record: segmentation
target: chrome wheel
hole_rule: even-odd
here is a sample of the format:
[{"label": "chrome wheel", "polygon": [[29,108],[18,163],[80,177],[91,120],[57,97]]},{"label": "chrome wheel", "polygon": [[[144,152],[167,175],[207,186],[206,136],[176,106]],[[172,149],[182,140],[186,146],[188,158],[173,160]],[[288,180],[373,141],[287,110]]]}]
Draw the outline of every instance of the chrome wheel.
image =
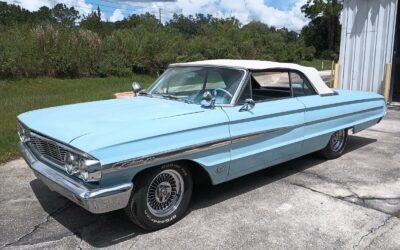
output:
[{"label": "chrome wheel", "polygon": [[173,213],[179,206],[182,200],[183,193],[184,189],[184,182],[182,177],[180,173],[175,170],[171,169],[167,169],[159,173],[151,182],[148,189],[147,194],[147,206],[151,213],[156,216],[162,217],[167,216]]},{"label": "chrome wheel", "polygon": [[344,143],[345,145],[346,134],[345,130],[341,130],[336,132],[331,136],[330,141],[331,142],[329,142],[331,150],[335,152],[339,152],[343,147]]}]

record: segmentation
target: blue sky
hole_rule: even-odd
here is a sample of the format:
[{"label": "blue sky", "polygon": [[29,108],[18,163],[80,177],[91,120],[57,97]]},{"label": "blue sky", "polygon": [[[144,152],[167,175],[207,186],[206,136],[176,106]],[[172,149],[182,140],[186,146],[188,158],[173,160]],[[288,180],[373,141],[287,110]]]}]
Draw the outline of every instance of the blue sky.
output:
[{"label": "blue sky", "polygon": [[17,4],[30,10],[36,10],[44,5],[51,7],[57,3],[64,3],[69,6],[72,6],[79,10],[81,14],[87,14],[94,10],[99,6],[101,10],[103,19],[110,21],[117,21],[134,13],[139,14],[149,12],[157,16],[161,8],[161,20],[164,22],[172,18],[173,13],[177,13],[186,15],[198,13],[209,14],[220,17],[227,17],[234,16],[243,24],[256,20],[279,28],[285,27],[291,30],[298,31],[309,22],[300,11],[300,7],[305,4],[306,0],[289,0],[285,1],[271,0],[6,0],[7,2]]}]

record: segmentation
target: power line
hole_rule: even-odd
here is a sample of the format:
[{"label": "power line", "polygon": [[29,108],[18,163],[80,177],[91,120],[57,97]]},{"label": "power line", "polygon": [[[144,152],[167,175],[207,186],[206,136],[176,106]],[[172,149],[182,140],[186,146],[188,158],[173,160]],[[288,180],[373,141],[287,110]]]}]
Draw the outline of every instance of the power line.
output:
[{"label": "power line", "polygon": [[93,5],[98,5],[100,7],[108,9],[111,9],[115,11],[116,9],[120,9],[121,11],[126,10],[131,10],[133,12],[137,12],[135,11],[139,10],[132,7],[122,6],[123,7],[119,6],[111,5],[100,4],[88,1],[89,0],[85,0],[89,3]]},{"label": "power line", "polygon": [[[130,13],[127,15],[138,14],[142,14],[149,13],[155,16],[156,16],[156,11],[154,10],[143,10],[142,8],[138,8],[132,7],[126,5],[120,6],[112,5],[108,5],[101,3],[97,3],[86,0],[88,4],[92,5],[92,7],[86,6],[66,5],[72,7],[79,10],[80,9],[91,11],[91,12],[96,11],[95,7],[97,6],[104,10],[105,9],[109,10],[114,12],[114,11],[118,9],[122,11],[122,12],[126,12]],[[53,1],[53,6],[57,5],[56,4],[54,0]]]},{"label": "power line", "polygon": [[[140,8],[136,8],[132,6],[123,5],[121,6],[112,5],[101,3],[96,3],[86,0],[88,3],[95,6],[96,5],[100,7],[101,8],[109,9],[113,11],[117,9],[119,9],[124,12],[128,11],[130,15],[135,14],[144,14],[148,13],[158,17],[159,21],[162,22],[162,19],[172,19],[174,14],[177,14],[177,12],[170,10],[162,8],[158,8],[158,12],[156,8],[148,9]],[[107,2],[111,3],[113,2],[109,1],[101,0]],[[183,12],[181,11],[183,10],[179,9],[179,13]]]}]

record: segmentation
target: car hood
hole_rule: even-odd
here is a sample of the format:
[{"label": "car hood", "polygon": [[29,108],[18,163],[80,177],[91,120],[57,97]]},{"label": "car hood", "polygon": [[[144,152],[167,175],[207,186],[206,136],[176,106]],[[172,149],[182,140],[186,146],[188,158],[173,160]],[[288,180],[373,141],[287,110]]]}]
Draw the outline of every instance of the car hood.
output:
[{"label": "car hood", "polygon": [[[174,126],[170,126],[166,120],[170,121],[173,117],[192,116],[207,111],[198,105],[158,98],[144,97],[134,97],[136,98],[116,99],[106,100],[61,106],[37,110],[24,113],[17,117],[20,121],[32,130],[85,151],[89,152],[99,147],[105,147],[117,143],[122,143],[126,141],[138,140],[143,138],[173,131]],[[90,137],[91,143],[84,137]]]}]

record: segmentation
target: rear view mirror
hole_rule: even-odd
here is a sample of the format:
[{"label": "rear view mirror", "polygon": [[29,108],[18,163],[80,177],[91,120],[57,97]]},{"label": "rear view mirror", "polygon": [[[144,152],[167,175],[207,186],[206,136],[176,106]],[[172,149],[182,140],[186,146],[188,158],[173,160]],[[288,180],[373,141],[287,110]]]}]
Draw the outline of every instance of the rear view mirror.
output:
[{"label": "rear view mirror", "polygon": [[140,84],[137,82],[133,82],[132,85],[132,91],[134,92],[135,96],[140,92],[141,88]]},{"label": "rear view mirror", "polygon": [[253,109],[255,105],[255,101],[252,99],[246,99],[244,105],[240,108],[239,112],[248,111]]},{"label": "rear view mirror", "polygon": [[214,98],[210,91],[206,91],[206,93],[205,91],[202,97],[201,104],[202,107],[209,108],[213,109],[215,106],[215,96]]}]

